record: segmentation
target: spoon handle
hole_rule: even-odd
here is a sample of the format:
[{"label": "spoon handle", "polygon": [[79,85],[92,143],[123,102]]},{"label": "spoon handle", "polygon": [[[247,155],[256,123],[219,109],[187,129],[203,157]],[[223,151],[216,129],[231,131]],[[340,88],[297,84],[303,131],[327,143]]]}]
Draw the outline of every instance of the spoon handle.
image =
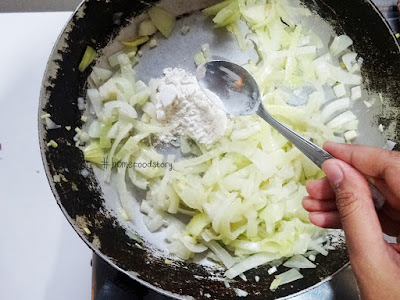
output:
[{"label": "spoon handle", "polygon": [[[265,107],[261,104],[258,109],[257,114],[262,118],[281,134],[290,142],[295,146],[305,155],[320,168],[325,161],[334,157],[326,151],[312,142],[306,139],[283,124],[266,111]],[[377,190],[375,186],[368,182],[371,192],[372,198],[374,202],[375,207],[378,211],[382,207],[385,201],[384,197],[379,190]]]}]

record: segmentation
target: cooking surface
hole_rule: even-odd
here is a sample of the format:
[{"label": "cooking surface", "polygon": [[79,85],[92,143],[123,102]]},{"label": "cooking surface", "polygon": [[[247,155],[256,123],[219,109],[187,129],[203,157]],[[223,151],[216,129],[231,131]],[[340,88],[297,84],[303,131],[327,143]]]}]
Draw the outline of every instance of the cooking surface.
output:
[{"label": "cooking surface", "polygon": [[[45,177],[39,151],[37,133],[37,109],[41,79],[51,48],[63,26],[71,13],[37,13],[33,14],[0,14],[0,32],[5,42],[0,50],[0,62],[2,66],[0,73],[0,100],[3,106],[0,112],[0,188],[1,193],[0,209],[0,279],[1,284],[0,299],[90,299],[90,290],[91,270],[90,266],[91,252],[70,227],[56,204]],[[346,269],[332,280],[309,292],[292,299],[357,299],[358,295],[354,278],[350,269]],[[397,1],[377,0],[384,14],[397,29],[398,15],[393,6]],[[30,10],[21,1],[17,3],[5,0],[0,5],[0,11]],[[59,10],[71,10],[75,8],[75,1],[60,1]],[[31,5],[32,10],[42,10],[47,1],[41,1],[39,5]],[[56,9],[55,5],[46,8]]]}]

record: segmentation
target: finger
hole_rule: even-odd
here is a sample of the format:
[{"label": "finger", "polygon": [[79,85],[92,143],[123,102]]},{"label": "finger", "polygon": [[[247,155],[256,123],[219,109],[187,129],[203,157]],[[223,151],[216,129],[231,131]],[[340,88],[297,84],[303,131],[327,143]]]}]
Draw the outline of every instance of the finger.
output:
[{"label": "finger", "polygon": [[400,195],[400,184],[398,184],[398,175],[400,171],[400,152],[384,150],[372,147],[359,145],[340,144],[329,142],[324,143],[324,149],[325,149],[337,158],[346,162],[365,175],[368,179],[384,196],[393,208],[400,210],[400,203],[396,195]]},{"label": "finger", "polygon": [[327,200],[322,200],[316,199],[309,197],[305,197],[302,202],[303,206],[307,211],[312,212],[322,212],[337,211],[336,204],[334,200],[331,201]]},{"label": "finger", "polygon": [[335,157],[349,164],[365,175],[375,177],[385,177],[385,172],[387,172],[388,168],[394,164],[399,165],[400,159],[400,153],[368,146],[335,143],[331,142],[326,142],[323,147],[327,151]]},{"label": "finger", "polygon": [[[362,174],[344,162],[336,159],[330,159],[321,166],[326,175],[336,195],[336,203],[340,218],[341,223],[345,232],[350,257],[354,259],[366,259],[367,253],[374,252],[376,256],[384,248],[384,241],[382,235],[382,229],[372,201],[371,194],[368,184]],[[371,245],[374,245],[373,249],[371,249]]]},{"label": "finger", "polygon": [[338,229],[342,228],[340,217],[338,211],[331,211],[329,212],[312,212],[309,214],[309,218],[312,223],[317,226],[325,228]]},{"label": "finger", "polygon": [[307,191],[312,198],[319,199],[333,199],[335,198],[335,194],[327,178],[322,178],[320,179],[315,181],[311,181],[306,184],[306,187]]}]

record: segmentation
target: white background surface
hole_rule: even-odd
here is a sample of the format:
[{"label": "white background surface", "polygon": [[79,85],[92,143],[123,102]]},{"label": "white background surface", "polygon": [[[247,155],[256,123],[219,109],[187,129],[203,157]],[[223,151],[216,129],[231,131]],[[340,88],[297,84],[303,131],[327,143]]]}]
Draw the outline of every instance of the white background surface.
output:
[{"label": "white background surface", "polygon": [[90,300],[91,282],[91,252],[70,226],[62,214],[50,190],[43,168],[38,144],[37,121],[37,112],[41,82],[47,61],[54,43],[71,13],[0,14],[0,34],[1,38],[0,57],[0,139],[1,146],[0,155],[0,299],[9,300]]}]

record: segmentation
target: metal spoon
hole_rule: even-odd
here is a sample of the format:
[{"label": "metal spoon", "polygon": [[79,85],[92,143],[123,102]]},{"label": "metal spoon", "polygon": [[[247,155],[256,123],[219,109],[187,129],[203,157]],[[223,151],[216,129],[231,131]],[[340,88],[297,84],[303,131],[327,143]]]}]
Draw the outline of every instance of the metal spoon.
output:
[{"label": "metal spoon", "polygon": [[[313,162],[320,168],[325,161],[334,157],[330,154],[321,148],[292,130],[280,122],[267,112],[262,103],[259,88],[255,80],[247,70],[236,64],[225,61],[210,61],[198,67],[196,76],[200,86],[210,99],[221,109],[231,115],[240,116],[256,114],[266,121],[289,141],[301,151]],[[374,204],[377,210],[383,206],[385,199],[383,195],[370,183],[369,184]]]}]

